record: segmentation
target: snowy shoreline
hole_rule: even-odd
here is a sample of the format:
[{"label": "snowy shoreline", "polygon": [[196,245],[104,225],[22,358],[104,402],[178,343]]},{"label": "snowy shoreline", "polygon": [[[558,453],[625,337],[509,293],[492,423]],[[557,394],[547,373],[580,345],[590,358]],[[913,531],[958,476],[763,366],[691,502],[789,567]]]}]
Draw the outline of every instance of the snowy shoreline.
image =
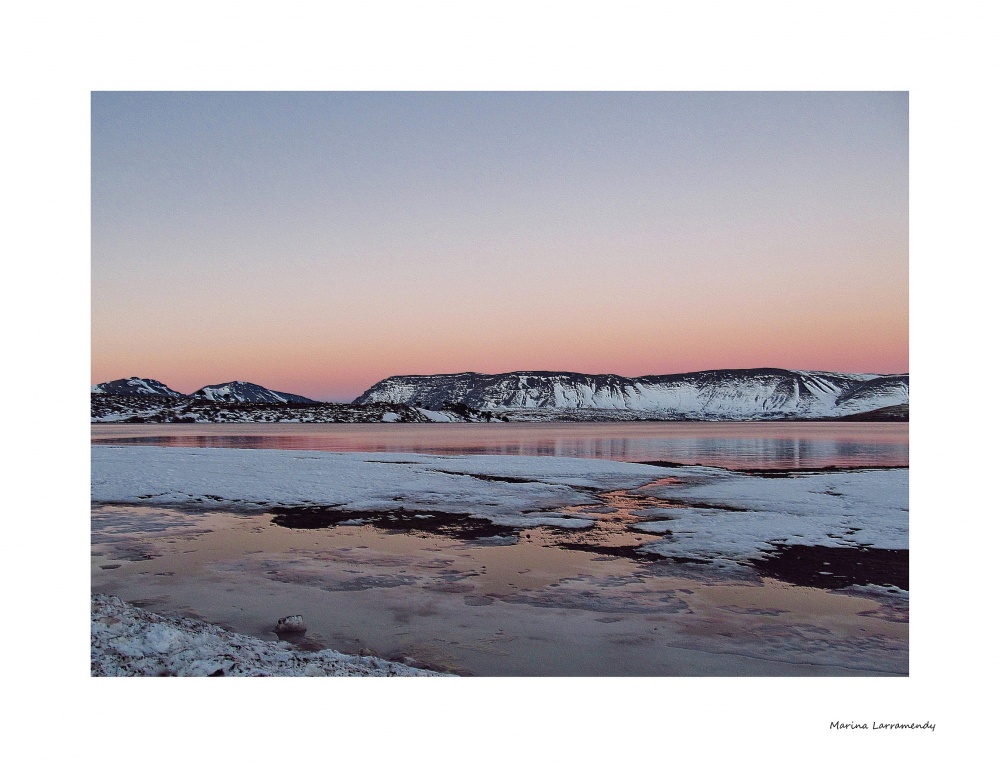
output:
[{"label": "snowy shoreline", "polygon": [[596,459],[512,456],[437,456],[421,454],[335,453],[314,451],[92,446],[92,501],[268,512],[330,509],[359,518],[403,513],[466,516],[513,529],[545,527],[567,530],[589,529],[607,508],[600,494],[617,489],[649,498],[654,504],[637,513],[644,518],[640,532],[661,534],[661,540],[643,546],[653,555],[696,559],[723,565],[744,565],[782,545],[822,546],[908,550],[908,468],[809,473],[790,477],[747,474],[706,467],[664,467]]},{"label": "snowy shoreline", "polygon": [[371,656],[348,655],[329,650],[301,651],[282,641],[268,641],[236,633],[206,622],[185,618],[172,618],[149,612],[109,595],[93,594],[91,600],[91,674],[98,677],[163,676],[191,676],[268,677],[272,676],[399,677],[435,677],[443,674]]}]

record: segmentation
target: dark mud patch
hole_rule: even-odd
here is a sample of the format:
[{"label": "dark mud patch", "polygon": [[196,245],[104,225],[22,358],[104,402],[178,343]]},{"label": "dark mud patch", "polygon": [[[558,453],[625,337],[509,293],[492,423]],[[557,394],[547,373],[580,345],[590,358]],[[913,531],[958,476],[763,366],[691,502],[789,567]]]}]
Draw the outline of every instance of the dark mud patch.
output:
[{"label": "dark mud patch", "polygon": [[441,474],[460,476],[465,476],[489,482],[494,482],[516,484],[530,484],[532,483],[539,484],[543,481],[529,478],[504,476],[475,473],[471,473],[437,469],[430,470],[430,471]]},{"label": "dark mud patch", "polygon": [[838,474],[897,469],[909,469],[908,463],[900,465],[871,465],[846,467],[833,465],[815,468],[787,469],[741,469],[732,471],[745,475],[775,478],[788,478],[820,474]]},{"label": "dark mud patch", "polygon": [[698,468],[721,469],[740,474],[776,478],[787,478],[806,475],[857,472],[873,470],[904,469],[910,468],[908,464],[864,465],[854,466],[828,465],[820,467],[796,468],[766,468],[718,466],[695,463],[686,464],[677,462],[652,460],[654,461],[633,461],[627,462],[664,468]]},{"label": "dark mud patch", "polygon": [[516,537],[518,529],[501,525],[463,513],[449,513],[423,510],[418,512],[401,509],[389,511],[364,513],[327,506],[301,506],[292,508],[274,508],[272,523],[281,527],[296,529],[313,529],[332,528],[342,525],[368,524],[380,530],[410,533],[424,533],[440,535],[460,540],[472,540],[501,537]]},{"label": "dark mud patch", "polygon": [[870,585],[893,587],[908,591],[909,550],[776,544],[774,552],[750,561],[752,565],[761,575],[778,579],[797,585],[830,589]]},{"label": "dark mud patch", "polygon": [[649,461],[632,461],[626,462],[665,468],[703,467],[704,465],[697,463],[691,463],[687,464],[678,462],[662,460],[651,460]]},{"label": "dark mud patch", "polygon": [[751,616],[758,616],[775,617],[788,612],[787,610],[737,606],[721,606],[721,610],[738,615]]}]

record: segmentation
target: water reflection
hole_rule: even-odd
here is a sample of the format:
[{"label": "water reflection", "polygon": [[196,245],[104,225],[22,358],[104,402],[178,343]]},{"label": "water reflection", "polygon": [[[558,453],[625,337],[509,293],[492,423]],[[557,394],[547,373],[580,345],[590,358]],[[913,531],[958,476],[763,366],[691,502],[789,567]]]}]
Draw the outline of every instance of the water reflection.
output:
[{"label": "water reflection", "polygon": [[544,424],[321,424],[92,425],[92,442],[102,444],[332,451],[575,457],[635,461],[666,461],[741,469],[805,469],[813,467],[908,466],[908,424],[888,423],[594,423]]}]

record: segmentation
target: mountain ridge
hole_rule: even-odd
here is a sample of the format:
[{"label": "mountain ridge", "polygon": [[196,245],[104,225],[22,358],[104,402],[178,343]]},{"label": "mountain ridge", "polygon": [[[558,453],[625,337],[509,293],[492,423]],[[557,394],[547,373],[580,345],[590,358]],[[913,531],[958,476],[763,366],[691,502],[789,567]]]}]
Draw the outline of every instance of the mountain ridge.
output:
[{"label": "mountain ridge", "polygon": [[388,377],[372,386],[353,402],[358,405],[379,402],[434,408],[447,403],[459,403],[476,409],[502,412],[533,410],[581,415],[603,411],[641,418],[731,420],[782,418],[834,418],[892,406],[908,405],[908,374],[843,373],[765,368],[747,369],[721,369],[675,374],[629,377],[612,374],[582,374],[574,372],[521,371],[499,374],[466,373]]},{"label": "mountain ridge", "polygon": [[102,383],[91,386],[91,394],[104,395],[121,395],[155,397],[165,397],[200,400],[229,403],[268,403],[272,404],[293,403],[315,404],[320,402],[300,395],[273,390],[254,383],[243,381],[234,381],[204,386],[190,394],[184,394],[170,388],[158,380],[138,377],[131,377]]},{"label": "mountain ridge", "polygon": [[[383,404],[458,413],[463,409],[496,414],[496,418],[522,420],[618,421],[639,419],[731,421],[781,419],[837,419],[878,412],[908,419],[909,375],[905,374],[845,373],[774,368],[726,369],[631,377],[614,374],[585,374],[567,371],[518,371],[497,374],[463,373],[391,376],[376,383],[350,404],[356,406]],[[186,396],[157,380],[130,377],[92,386],[92,395],[181,402],[190,401],[229,405],[293,406],[321,404],[304,396],[272,390],[243,380],[205,386]]]},{"label": "mountain ridge", "polygon": [[232,403],[316,403],[317,401],[299,395],[272,390],[250,382],[242,381],[234,381],[221,384],[207,385],[190,394],[190,398]]},{"label": "mountain ridge", "polygon": [[157,380],[132,376],[126,379],[118,379],[91,386],[91,394],[120,395],[133,395],[182,398],[187,396],[174,390]]}]

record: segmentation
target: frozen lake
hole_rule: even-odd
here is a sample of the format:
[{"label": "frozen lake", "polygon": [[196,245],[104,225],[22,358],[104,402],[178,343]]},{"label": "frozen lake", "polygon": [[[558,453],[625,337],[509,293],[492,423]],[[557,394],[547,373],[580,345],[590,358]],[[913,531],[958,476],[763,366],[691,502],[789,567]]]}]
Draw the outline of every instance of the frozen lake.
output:
[{"label": "frozen lake", "polygon": [[331,451],[574,457],[634,461],[662,461],[740,469],[810,469],[826,467],[866,467],[909,466],[908,423],[762,422],[717,423],[667,422],[610,423],[454,424],[241,424],[91,425],[92,442],[97,444]]},{"label": "frozen lake", "polygon": [[906,675],[908,670],[908,610],[907,469],[757,474],[544,456],[477,456],[179,448],[95,446],[92,452],[92,588],[162,613],[200,618],[267,640],[279,617],[300,612],[309,626],[303,649],[332,648],[349,654],[372,648],[381,656],[468,675]]}]

